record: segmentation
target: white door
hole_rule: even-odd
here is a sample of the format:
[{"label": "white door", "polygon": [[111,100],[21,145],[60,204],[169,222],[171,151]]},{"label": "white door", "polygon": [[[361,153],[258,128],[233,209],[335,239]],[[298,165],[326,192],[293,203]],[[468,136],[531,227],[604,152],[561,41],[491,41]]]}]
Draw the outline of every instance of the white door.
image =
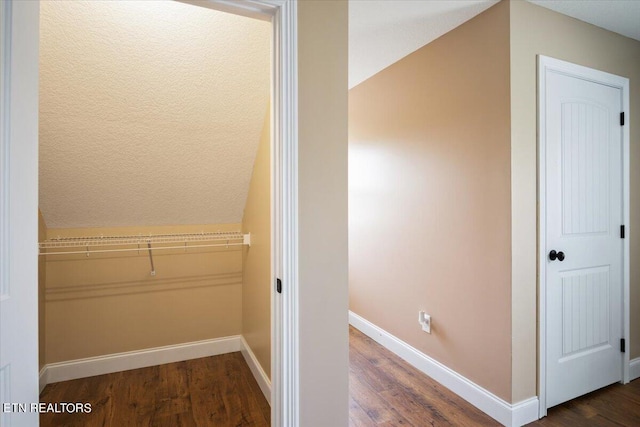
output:
[{"label": "white door", "polygon": [[0,405],[0,423],[1,427],[38,426],[38,414],[30,411],[30,403],[38,402],[38,264],[37,260],[38,222],[37,178],[38,164],[38,26],[39,2],[3,1],[0,5],[0,183],[0,403],[10,406]]},{"label": "white door", "polygon": [[623,311],[623,241],[620,234],[623,221],[623,154],[621,116],[622,108],[622,88],[547,69],[544,99],[546,152],[545,196],[545,241],[546,266],[546,406],[550,407],[621,380],[623,357],[621,350]]}]

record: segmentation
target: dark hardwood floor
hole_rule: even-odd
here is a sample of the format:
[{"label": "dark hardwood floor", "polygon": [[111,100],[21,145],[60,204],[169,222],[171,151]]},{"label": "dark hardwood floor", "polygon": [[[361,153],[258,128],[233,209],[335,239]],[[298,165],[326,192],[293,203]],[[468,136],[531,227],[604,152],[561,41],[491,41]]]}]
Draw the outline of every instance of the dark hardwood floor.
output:
[{"label": "dark hardwood floor", "polygon": [[625,385],[615,384],[588,394],[553,408],[549,409],[547,417],[527,425],[529,426],[561,427],[568,426],[603,427],[624,426],[633,427],[640,426],[640,380],[636,380]]},{"label": "dark hardwood floor", "polygon": [[[500,424],[419,371],[354,328],[350,326],[350,426],[412,426],[416,427],[431,426],[500,426]],[[625,385],[615,384],[550,409],[546,417],[527,426],[564,427],[640,427],[640,379]]]},{"label": "dark hardwood floor", "polygon": [[[47,385],[41,396],[41,402],[49,403],[70,402],[90,402],[93,411],[89,414],[41,414],[41,426],[88,427],[100,426],[105,427],[151,426],[155,427],[228,426],[270,426],[270,409],[240,352],[122,372]],[[349,415],[351,427],[405,426],[409,427],[444,426],[500,426],[497,422],[438,383],[423,374],[351,326],[350,331],[350,410]],[[528,425],[550,427],[640,426],[640,379],[624,386],[616,384],[551,409],[547,417]]]},{"label": "dark hardwood floor", "polygon": [[104,427],[151,426],[155,427],[228,426],[270,426],[270,407],[260,390],[240,352],[216,356],[51,384],[46,386],[41,395],[41,402],[49,403],[68,402],[87,402],[93,404],[91,413],[60,414],[46,413],[40,416],[41,426],[88,427],[100,426]]},{"label": "dark hardwood floor", "polygon": [[432,426],[500,426],[496,421],[435,381],[425,375],[353,327],[350,327],[350,367],[349,371],[350,403],[350,427],[395,426],[421,427]]}]

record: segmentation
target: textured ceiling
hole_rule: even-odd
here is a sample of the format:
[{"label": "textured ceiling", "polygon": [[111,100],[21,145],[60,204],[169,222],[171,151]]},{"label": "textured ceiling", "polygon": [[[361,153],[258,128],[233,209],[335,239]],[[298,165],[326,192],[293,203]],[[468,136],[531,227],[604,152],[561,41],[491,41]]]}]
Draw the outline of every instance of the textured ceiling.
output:
[{"label": "textured ceiling", "polygon": [[[497,0],[466,1],[462,0],[349,0],[349,88],[353,87],[409,54],[477,15],[497,2]],[[640,0],[528,0],[536,4],[635,39],[640,40]]]},{"label": "textured ceiling", "polygon": [[150,225],[231,223],[241,221],[256,152],[269,101],[270,81],[270,23],[236,16],[177,2],[133,1],[41,2],[40,93],[40,207],[49,228]]}]

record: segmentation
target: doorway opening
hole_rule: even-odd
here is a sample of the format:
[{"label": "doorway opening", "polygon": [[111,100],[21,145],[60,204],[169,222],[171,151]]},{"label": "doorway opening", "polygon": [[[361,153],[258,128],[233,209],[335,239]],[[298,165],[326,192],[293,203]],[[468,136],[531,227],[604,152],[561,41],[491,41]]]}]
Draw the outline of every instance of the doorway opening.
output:
[{"label": "doorway opening", "polygon": [[[38,336],[37,253],[38,231],[37,215],[38,183],[37,133],[38,121],[38,56],[39,4],[34,2],[7,2],[2,3],[1,41],[2,45],[1,120],[5,131],[0,139],[0,151],[4,174],[0,186],[0,223],[4,231],[11,229],[12,233],[0,233],[1,264],[3,273],[0,277],[2,323],[0,336],[2,340],[0,387],[4,401],[9,396],[16,401],[35,402],[38,398],[38,361],[37,352]],[[298,216],[297,127],[297,4],[288,0],[257,0],[239,3],[213,0],[197,4],[241,15],[269,20],[273,23],[273,125],[272,129],[274,177],[273,182],[274,210],[274,271],[287,285],[288,292],[275,299],[272,312],[274,329],[272,402],[274,425],[297,425],[299,399],[298,336],[297,300],[298,280],[298,258],[297,227]],[[11,416],[32,422],[36,413],[11,414]],[[14,334],[11,325],[21,325],[20,334]],[[3,414],[3,422],[10,424],[9,414]],[[13,283],[33,284],[33,286],[9,286]],[[10,96],[19,91],[20,96]]]},{"label": "doorway opening", "polygon": [[[66,13],[56,4],[42,5],[41,79],[41,223],[49,225],[43,232],[42,318],[44,383],[216,353],[241,349],[265,397],[270,400],[272,289],[273,276],[272,153],[269,106],[271,90],[269,40],[272,24],[181,3],[162,3],[173,10],[148,13],[157,5],[129,3],[107,4],[92,2],[65,5],[77,9]],[[57,49],[58,61],[50,68],[47,40]],[[118,42],[118,34],[107,26],[117,25],[126,38],[133,36],[130,44]],[[241,21],[246,24],[235,35],[229,31]],[[235,23],[221,22],[212,16],[225,15]],[[60,21],[72,16],[72,26],[60,25]],[[258,67],[246,58],[261,56]],[[86,35],[74,38],[74,28]],[[261,30],[248,29],[249,21]],[[80,55],[74,48],[87,48]]]}]

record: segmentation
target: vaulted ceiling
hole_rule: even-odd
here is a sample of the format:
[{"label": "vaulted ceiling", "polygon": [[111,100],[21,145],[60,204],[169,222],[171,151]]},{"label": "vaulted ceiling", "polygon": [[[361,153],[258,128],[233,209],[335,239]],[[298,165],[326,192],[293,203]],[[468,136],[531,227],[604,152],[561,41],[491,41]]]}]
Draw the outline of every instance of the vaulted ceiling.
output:
[{"label": "vaulted ceiling", "polygon": [[495,4],[497,0],[349,0],[349,89],[353,87],[418,49],[465,22]]},{"label": "vaulted ceiling", "polygon": [[260,135],[268,108],[270,87],[270,23],[237,16],[177,2],[135,1],[41,1],[40,84],[40,207],[49,228],[232,223],[241,221]]},{"label": "vaulted ceiling", "polygon": [[[353,87],[404,57],[456,27],[497,3],[500,0],[349,0],[349,88]],[[533,3],[640,41],[640,0],[527,0]]]}]

